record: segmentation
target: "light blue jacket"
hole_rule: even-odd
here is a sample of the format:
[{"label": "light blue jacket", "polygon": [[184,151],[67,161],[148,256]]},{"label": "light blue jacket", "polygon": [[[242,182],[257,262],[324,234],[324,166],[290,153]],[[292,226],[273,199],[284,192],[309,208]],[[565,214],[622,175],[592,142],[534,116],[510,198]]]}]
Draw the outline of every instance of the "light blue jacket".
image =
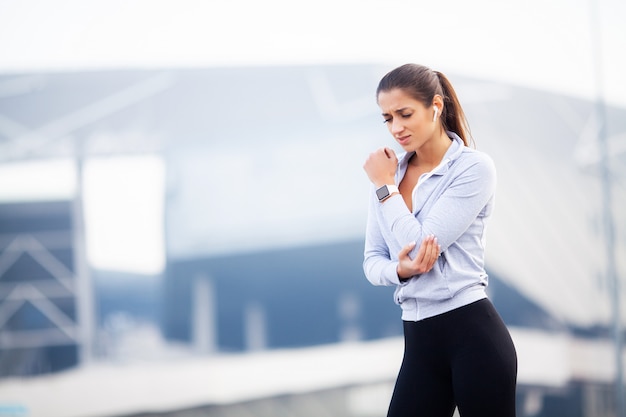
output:
[{"label": "light blue jacket", "polygon": [[[396,286],[393,299],[402,307],[402,320],[416,321],[437,315],[485,298],[488,279],[484,266],[485,230],[487,221],[493,210],[496,185],[496,171],[492,159],[486,154],[465,146],[456,133],[448,132],[452,143],[439,165],[430,172],[422,175],[413,191],[413,213],[409,211],[400,194],[394,195],[381,204],[372,190],[366,231],[363,268],[367,278],[373,285]],[[413,240],[418,243],[410,255],[413,259],[424,237],[435,235],[441,248],[441,254],[431,271],[401,282],[396,272],[399,251]],[[395,180],[398,185],[405,174],[411,153],[400,154]]]}]

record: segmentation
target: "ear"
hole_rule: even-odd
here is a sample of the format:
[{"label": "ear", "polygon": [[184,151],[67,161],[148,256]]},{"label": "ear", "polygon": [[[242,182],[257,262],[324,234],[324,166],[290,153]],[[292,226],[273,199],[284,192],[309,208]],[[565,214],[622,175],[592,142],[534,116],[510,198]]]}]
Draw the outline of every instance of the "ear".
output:
[{"label": "ear", "polygon": [[435,121],[437,117],[443,113],[443,109],[444,105],[443,99],[441,95],[435,95],[433,98],[432,104],[434,113],[433,120],[434,121]]}]

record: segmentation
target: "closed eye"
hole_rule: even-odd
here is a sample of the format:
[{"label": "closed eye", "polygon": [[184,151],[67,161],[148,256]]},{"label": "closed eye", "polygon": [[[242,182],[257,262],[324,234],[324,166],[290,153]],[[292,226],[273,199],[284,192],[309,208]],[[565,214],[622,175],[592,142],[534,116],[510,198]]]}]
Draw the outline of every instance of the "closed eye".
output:
[{"label": "closed eye", "polygon": [[[393,117],[392,117],[384,115],[384,119],[383,123],[386,123],[384,124],[391,122],[393,119]],[[413,114],[414,113],[411,113],[407,114],[400,114],[399,116],[404,119],[406,119],[410,118]]]}]

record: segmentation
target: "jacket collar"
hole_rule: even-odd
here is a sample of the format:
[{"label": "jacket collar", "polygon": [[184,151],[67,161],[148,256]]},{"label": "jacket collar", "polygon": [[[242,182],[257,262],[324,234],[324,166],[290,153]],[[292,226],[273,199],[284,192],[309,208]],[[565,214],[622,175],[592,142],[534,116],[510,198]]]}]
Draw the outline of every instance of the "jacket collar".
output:
[{"label": "jacket collar", "polygon": [[[461,138],[455,133],[451,131],[446,132],[452,142],[438,166],[432,170],[432,175],[443,175],[454,161],[459,158],[463,151],[465,146]],[[416,152],[407,152],[400,156],[398,170],[402,177],[406,171],[410,159]]]}]

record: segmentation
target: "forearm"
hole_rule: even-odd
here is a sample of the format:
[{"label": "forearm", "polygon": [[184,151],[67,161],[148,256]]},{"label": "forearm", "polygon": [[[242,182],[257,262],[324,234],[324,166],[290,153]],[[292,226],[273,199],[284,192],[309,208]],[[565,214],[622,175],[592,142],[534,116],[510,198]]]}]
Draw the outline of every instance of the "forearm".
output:
[{"label": "forearm", "polygon": [[394,286],[400,284],[400,278],[398,277],[397,270],[398,262],[391,260],[387,257],[366,252],[363,264],[363,269],[366,277],[371,284],[378,286]]},{"label": "forearm", "polygon": [[[425,231],[422,225],[417,219],[414,214],[410,212],[401,195],[394,195],[385,201],[382,205],[381,210],[388,229],[399,245],[403,246],[411,242],[422,242],[427,235],[432,234],[432,231]],[[413,258],[419,248],[419,244],[408,254]]]}]

